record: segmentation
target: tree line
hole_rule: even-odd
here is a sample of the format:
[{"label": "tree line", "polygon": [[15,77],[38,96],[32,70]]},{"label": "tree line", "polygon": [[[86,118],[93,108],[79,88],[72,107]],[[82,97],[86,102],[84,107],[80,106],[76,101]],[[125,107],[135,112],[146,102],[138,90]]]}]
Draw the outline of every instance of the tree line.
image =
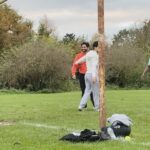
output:
[{"label": "tree line", "polygon": [[[52,92],[68,91],[76,88],[76,84],[71,79],[70,70],[74,56],[80,51],[80,45],[82,42],[88,40],[83,36],[78,37],[72,33],[67,33],[61,40],[55,33],[55,28],[52,22],[46,17],[40,20],[38,30],[36,33],[33,29],[33,25],[32,21],[25,19],[9,6],[5,5],[1,5],[0,8],[0,88],[6,88],[25,89],[31,91],[38,91],[40,90]],[[147,60],[149,56],[150,50],[150,20],[142,22],[140,27],[133,27],[135,28],[121,30],[118,34],[114,35],[111,45],[106,43],[106,77],[107,85],[115,85],[121,87],[129,87],[127,86],[136,87],[149,86],[150,82],[148,75],[145,80],[141,82],[140,77]],[[97,39],[95,35],[90,42],[91,43]]]}]

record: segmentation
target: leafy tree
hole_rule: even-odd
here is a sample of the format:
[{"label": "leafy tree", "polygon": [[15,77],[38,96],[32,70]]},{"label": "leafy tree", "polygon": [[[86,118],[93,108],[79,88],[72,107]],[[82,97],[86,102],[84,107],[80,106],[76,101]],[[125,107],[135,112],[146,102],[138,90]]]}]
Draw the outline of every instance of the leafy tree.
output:
[{"label": "leafy tree", "polygon": [[71,57],[74,57],[75,55],[76,54],[80,51],[81,43],[87,40],[86,39],[84,36],[80,36],[76,37],[77,36],[73,33],[67,33],[63,38],[61,42],[62,43],[67,46],[68,46],[69,49],[70,47],[70,51]]},{"label": "leafy tree", "polygon": [[109,51],[106,52],[107,59],[106,68],[107,81],[110,83],[114,83],[122,87],[130,85],[138,85],[141,81],[140,82],[140,77],[144,67],[145,63],[146,61],[147,63],[146,57],[148,57],[150,53],[150,21],[145,21],[141,26],[137,28],[125,29],[121,30],[118,34],[114,36],[113,41],[113,43],[109,50]]},{"label": "leafy tree", "polygon": [[74,33],[67,33],[63,38],[63,40],[64,44],[68,44],[72,42],[76,42],[76,37]]},{"label": "leafy tree", "polygon": [[0,0],[0,4],[2,4],[8,0]]},{"label": "leafy tree", "polygon": [[113,47],[123,47],[128,44],[128,45],[133,46],[139,48],[140,48],[145,52],[148,54],[150,53],[150,20],[148,20],[144,21],[141,25],[141,27],[134,28],[128,29],[124,29],[120,31],[119,32],[117,35],[114,35],[113,42],[112,48]]},{"label": "leafy tree", "polygon": [[38,35],[41,37],[49,37],[54,35],[55,29],[55,28],[52,22],[45,16],[45,17],[40,20],[40,24],[38,30]]},{"label": "leafy tree", "polygon": [[24,21],[24,19],[14,10],[10,7],[6,5],[1,5],[0,8],[0,55],[4,49],[9,49],[14,46],[18,46],[22,44],[28,40],[32,35],[32,22],[28,20]]},{"label": "leafy tree", "polygon": [[149,55],[150,53],[150,20],[146,20],[145,22],[144,20],[142,27],[141,28],[136,30],[136,40],[135,38],[136,42],[136,45],[141,48]]}]

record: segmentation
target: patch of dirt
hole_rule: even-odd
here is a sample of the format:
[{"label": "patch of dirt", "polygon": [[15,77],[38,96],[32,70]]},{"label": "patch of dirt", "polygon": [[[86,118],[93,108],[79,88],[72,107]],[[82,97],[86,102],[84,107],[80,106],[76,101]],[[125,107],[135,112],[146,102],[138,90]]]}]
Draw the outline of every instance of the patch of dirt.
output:
[{"label": "patch of dirt", "polygon": [[14,124],[14,122],[10,121],[0,121],[0,126],[9,126]]}]

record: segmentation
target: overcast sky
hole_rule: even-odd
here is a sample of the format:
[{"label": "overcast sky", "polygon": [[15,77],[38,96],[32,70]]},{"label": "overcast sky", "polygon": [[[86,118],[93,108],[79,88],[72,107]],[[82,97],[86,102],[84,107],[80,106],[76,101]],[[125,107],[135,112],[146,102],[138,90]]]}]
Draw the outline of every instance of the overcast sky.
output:
[{"label": "overcast sky", "polygon": [[[38,24],[39,20],[45,16],[46,16],[53,22],[56,27],[59,36],[61,36],[61,37],[67,33],[74,33],[77,35],[85,35],[90,39],[93,34],[97,32],[97,0],[8,0],[8,4],[18,11],[18,13],[29,19],[33,21],[34,25],[34,29],[37,29]],[[115,34],[121,29],[125,28],[129,28],[138,24],[146,19],[150,19],[150,0],[105,0],[105,29],[106,37],[110,40],[113,36]]]}]

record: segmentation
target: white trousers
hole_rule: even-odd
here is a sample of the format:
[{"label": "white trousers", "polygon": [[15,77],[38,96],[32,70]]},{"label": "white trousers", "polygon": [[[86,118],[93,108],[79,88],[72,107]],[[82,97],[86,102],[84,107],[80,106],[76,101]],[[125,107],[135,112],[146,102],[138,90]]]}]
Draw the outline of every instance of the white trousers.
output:
[{"label": "white trousers", "polygon": [[85,107],[86,104],[91,93],[91,92],[93,93],[93,97],[94,101],[95,109],[99,109],[99,80],[97,79],[98,80],[94,83],[93,84],[92,78],[92,74],[90,73],[86,73],[85,76],[85,84],[86,86],[84,94],[80,102],[79,108],[81,109]]}]

